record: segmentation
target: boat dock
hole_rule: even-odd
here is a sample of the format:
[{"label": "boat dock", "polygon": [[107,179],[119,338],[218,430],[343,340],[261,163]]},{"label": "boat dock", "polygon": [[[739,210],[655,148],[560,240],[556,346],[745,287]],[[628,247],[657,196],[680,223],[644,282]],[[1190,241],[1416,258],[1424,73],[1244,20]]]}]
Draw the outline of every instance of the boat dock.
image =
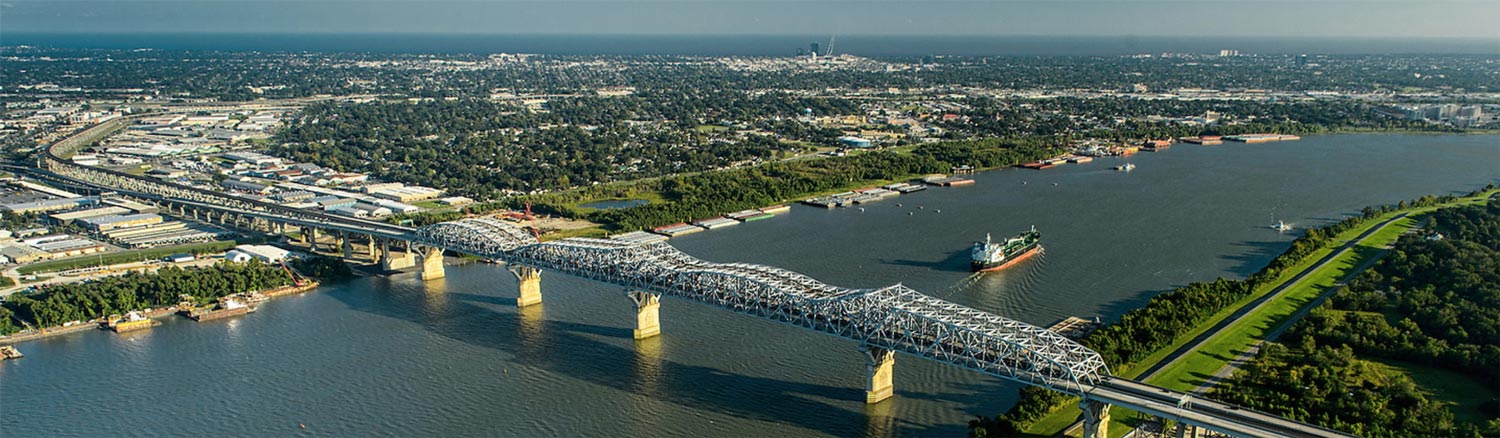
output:
[{"label": "boat dock", "polygon": [[109,318],[103,326],[118,333],[122,333],[139,330],[149,329],[160,323],[148,317],[141,312],[133,311],[123,316],[118,315],[114,315]]},{"label": "boat dock", "polygon": [[1048,327],[1048,329],[1069,339],[1078,340],[1086,336],[1103,325],[1101,320],[1097,317],[1093,320],[1086,319],[1074,316],[1070,316]]},{"label": "boat dock", "polygon": [[952,187],[963,186],[974,184],[974,180],[966,178],[956,177],[936,177],[934,178],[927,178],[923,180],[926,184],[938,186]]},{"label": "boat dock", "polygon": [[652,231],[669,237],[673,237],[700,232],[705,230],[705,228],[685,223],[677,223],[669,225],[654,228]]},{"label": "boat dock", "polygon": [[709,230],[740,224],[740,221],[723,217],[716,217],[712,218],[698,220],[693,222],[693,225]]},{"label": "boat dock", "polygon": [[1285,141],[1300,140],[1300,137],[1295,135],[1269,134],[1243,134],[1241,135],[1233,135],[1221,137],[1225,140],[1254,144],[1255,143],[1262,143],[1278,141]]},{"label": "boat dock", "polygon": [[611,236],[611,239],[640,244],[654,243],[667,241],[668,237],[658,234],[651,233],[643,231],[634,231],[632,232]]},{"label": "boat dock", "polygon": [[1204,145],[1218,145],[1223,143],[1222,136],[1207,135],[1206,136],[1190,137],[1184,137],[1177,139],[1180,141],[1186,143]]},{"label": "boat dock", "polygon": [[256,311],[254,306],[241,302],[239,297],[231,295],[219,299],[217,304],[210,306],[205,306],[193,308],[187,308],[182,311],[187,317],[199,322],[203,322],[251,313]]}]

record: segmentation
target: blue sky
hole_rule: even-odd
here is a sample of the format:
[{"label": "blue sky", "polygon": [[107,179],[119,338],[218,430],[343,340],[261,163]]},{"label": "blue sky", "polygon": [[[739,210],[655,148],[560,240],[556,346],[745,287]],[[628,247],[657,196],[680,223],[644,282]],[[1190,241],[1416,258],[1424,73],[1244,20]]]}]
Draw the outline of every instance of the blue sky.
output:
[{"label": "blue sky", "polygon": [[1251,0],[1169,1],[1149,0],[963,1],[933,0],[667,0],[375,0],[0,0],[0,44],[6,32],[33,33],[199,32],[220,33],[408,33],[553,34],[761,34],[928,35],[1080,35],[1356,37],[1448,37],[1500,39],[1500,1],[1440,0],[1418,1],[1364,0]]}]

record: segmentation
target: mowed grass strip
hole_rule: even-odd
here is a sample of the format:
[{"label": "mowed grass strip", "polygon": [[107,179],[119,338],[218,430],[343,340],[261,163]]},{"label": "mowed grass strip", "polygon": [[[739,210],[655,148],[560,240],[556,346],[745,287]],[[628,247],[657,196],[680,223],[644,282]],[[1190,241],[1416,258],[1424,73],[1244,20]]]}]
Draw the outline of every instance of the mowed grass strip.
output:
[{"label": "mowed grass strip", "polygon": [[1419,223],[1418,218],[1407,216],[1372,234],[1359,243],[1343,252],[1299,283],[1272,299],[1263,307],[1244,316],[1207,341],[1201,348],[1187,354],[1180,360],[1164,369],[1147,382],[1180,391],[1193,391],[1236,357],[1270,336],[1272,331],[1286,322],[1302,308],[1310,305],[1322,294],[1358,272],[1362,266],[1380,256],[1384,248]]}]

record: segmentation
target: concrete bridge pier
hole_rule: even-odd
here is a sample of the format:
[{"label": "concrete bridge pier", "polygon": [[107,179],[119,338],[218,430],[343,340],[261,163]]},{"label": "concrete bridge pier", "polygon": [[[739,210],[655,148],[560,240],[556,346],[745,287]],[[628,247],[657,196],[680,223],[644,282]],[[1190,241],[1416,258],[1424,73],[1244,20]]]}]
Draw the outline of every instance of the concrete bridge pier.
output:
[{"label": "concrete bridge pier", "polygon": [[875,404],[894,396],[893,379],[894,351],[869,345],[862,345],[860,349],[866,358],[867,371],[866,376],[866,386],[867,404]]},{"label": "concrete bridge pier", "polygon": [[384,271],[393,271],[411,268],[416,266],[416,258],[408,247],[408,251],[393,251],[390,247],[391,241],[382,240],[379,245],[380,247],[380,255],[378,262]]},{"label": "concrete bridge pier", "polygon": [[304,241],[308,246],[310,253],[316,253],[318,241],[317,229],[313,227],[302,227],[302,237]]},{"label": "concrete bridge pier", "polygon": [[1110,404],[1092,400],[1085,400],[1080,403],[1080,407],[1083,412],[1083,438],[1108,438],[1110,418],[1109,412]]},{"label": "concrete bridge pier", "polygon": [[1202,429],[1194,426],[1179,422],[1176,428],[1176,438],[1198,438],[1202,437]]},{"label": "concrete bridge pier", "polygon": [[634,302],[636,310],[636,327],[633,331],[633,339],[640,340],[650,338],[659,335],[661,331],[660,327],[659,308],[660,294],[641,291],[628,291],[627,296]]},{"label": "concrete bridge pier", "polygon": [[344,260],[352,260],[354,250],[352,241],[346,233],[341,233],[337,236],[336,240],[341,250],[341,255]]},{"label": "concrete bridge pier", "polygon": [[422,248],[419,252],[422,268],[420,276],[421,280],[433,280],[445,277],[445,271],[443,263],[443,250],[439,248]]},{"label": "concrete bridge pier", "polygon": [[368,255],[371,263],[379,263],[381,256],[379,245],[375,236],[366,234],[368,235],[364,235],[367,243]]},{"label": "concrete bridge pier", "polygon": [[517,299],[517,307],[525,307],[542,303],[542,298],[540,284],[540,276],[541,270],[533,267],[517,265],[511,268],[511,272],[517,277],[519,288],[519,295]]}]

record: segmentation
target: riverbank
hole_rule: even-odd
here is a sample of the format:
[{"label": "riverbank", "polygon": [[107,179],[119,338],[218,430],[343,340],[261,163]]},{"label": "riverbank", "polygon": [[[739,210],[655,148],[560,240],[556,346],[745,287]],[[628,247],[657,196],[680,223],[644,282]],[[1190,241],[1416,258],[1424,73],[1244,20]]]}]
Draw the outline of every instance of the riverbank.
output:
[{"label": "riverbank", "polygon": [[[1179,390],[1192,391],[1236,356],[1236,348],[1242,349],[1276,325],[1312,302],[1320,289],[1297,285],[1310,277],[1309,284],[1331,288],[1336,274],[1354,275],[1346,271],[1375,255],[1376,247],[1382,247],[1416,224],[1410,214],[1425,214],[1440,208],[1483,202],[1500,191],[1491,187],[1458,199],[1433,205],[1401,208],[1364,219],[1360,225],[1341,231],[1321,247],[1300,257],[1298,262],[1282,270],[1273,280],[1255,285],[1255,289],[1186,331],[1176,335],[1173,341],[1134,363],[1119,365],[1115,372],[1117,376],[1140,380]],[[1050,411],[1024,429],[1029,434],[1052,436],[1076,429],[1078,413],[1062,404],[1050,407]],[[1121,410],[1113,415],[1110,437],[1122,436],[1139,422],[1130,410]]]},{"label": "riverbank", "polygon": [[[94,330],[104,329],[104,324],[107,320],[107,316],[91,320],[79,321],[63,326],[57,326],[38,329],[30,332],[20,332],[0,337],[0,345],[13,345],[25,342]],[[253,292],[250,294],[260,294],[270,299],[303,293],[317,288],[321,284],[310,280],[301,285],[290,285]],[[150,319],[165,319],[177,314],[181,309],[177,306],[170,306],[165,308],[141,310],[142,315]]]}]

